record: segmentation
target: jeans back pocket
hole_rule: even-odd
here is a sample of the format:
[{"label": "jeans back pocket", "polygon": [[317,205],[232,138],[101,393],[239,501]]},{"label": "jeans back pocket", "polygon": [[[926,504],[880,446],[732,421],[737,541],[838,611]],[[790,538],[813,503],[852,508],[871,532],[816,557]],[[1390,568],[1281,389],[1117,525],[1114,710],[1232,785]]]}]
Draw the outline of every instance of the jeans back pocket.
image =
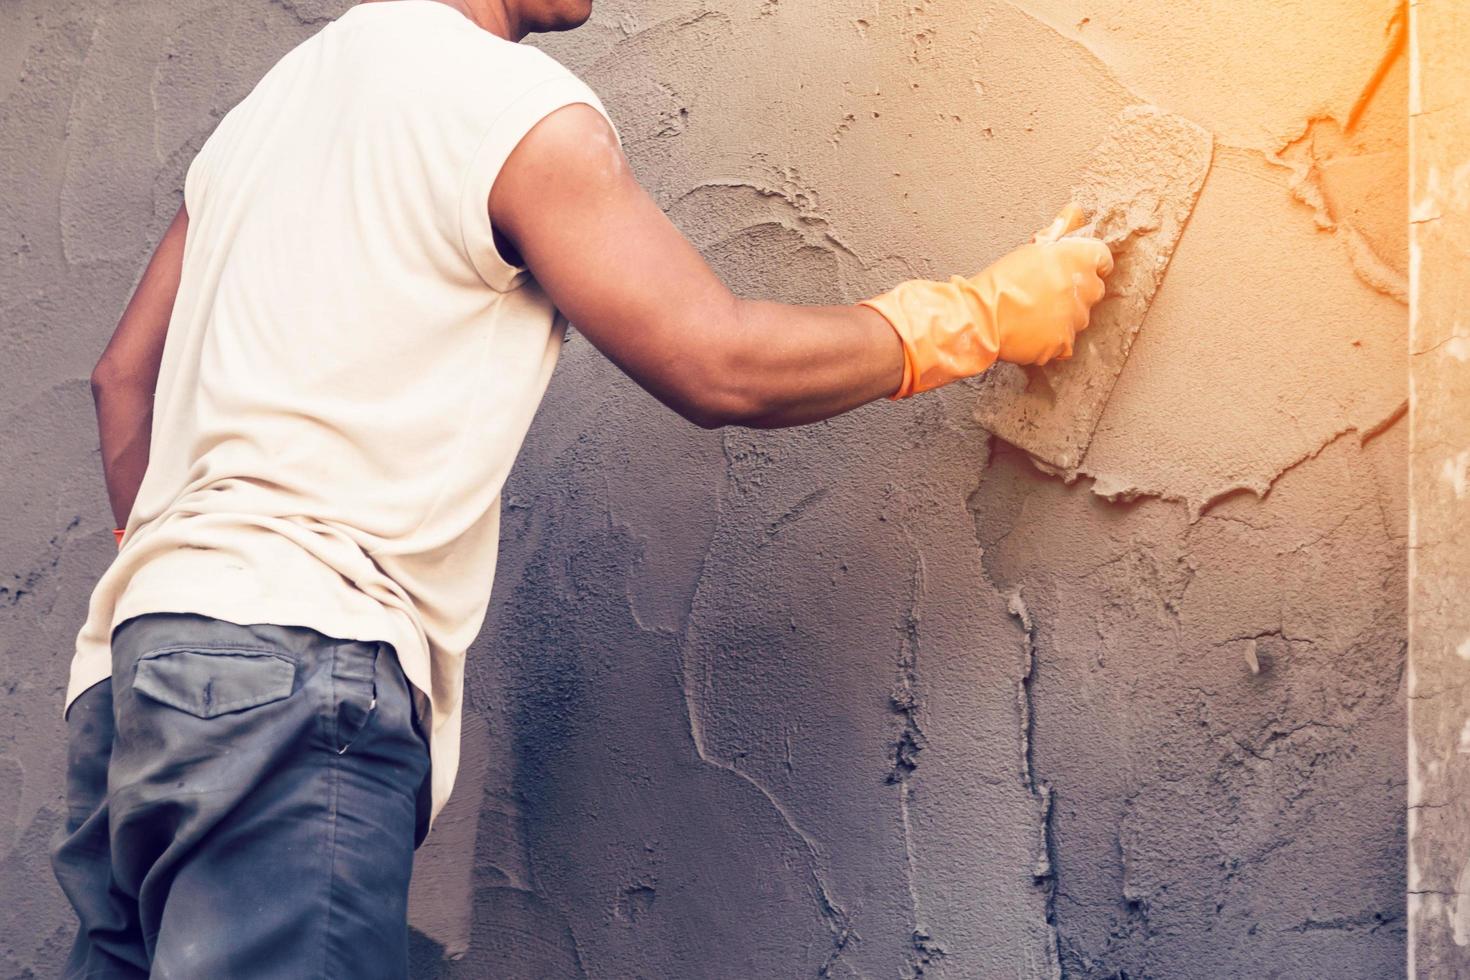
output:
[{"label": "jeans back pocket", "polygon": [[206,719],[284,699],[293,692],[296,670],[295,662],[273,650],[234,647],[218,648],[191,645],[155,649],[142,655],[136,665],[132,687],[136,692],[197,717]]}]

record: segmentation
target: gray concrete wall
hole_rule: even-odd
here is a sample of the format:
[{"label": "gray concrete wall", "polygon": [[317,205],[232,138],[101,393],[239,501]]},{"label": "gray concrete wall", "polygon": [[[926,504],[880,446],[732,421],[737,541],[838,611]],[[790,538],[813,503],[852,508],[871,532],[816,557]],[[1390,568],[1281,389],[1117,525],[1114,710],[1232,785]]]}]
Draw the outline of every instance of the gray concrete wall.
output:
[{"label": "gray concrete wall", "polygon": [[[466,761],[459,789],[419,862],[412,911],[417,976],[654,978],[919,977],[1386,978],[1405,970],[1405,368],[1404,71],[1399,63],[1352,135],[1341,125],[1381,56],[1391,3],[1028,0],[957,3],[602,1],[587,28],[541,42],[603,93],[641,179],[738,292],[797,301],[854,301],[907,276],[969,273],[1046,221],[1121,107],[1151,101],[1207,127],[1218,141],[1214,169],[1086,458],[1070,482],[1044,475],[972,422],[974,391],[965,384],[799,430],[703,432],[658,406],[574,334],[504,499],[503,555],[488,623],[471,656]],[[62,817],[60,704],[73,634],[112,545],[85,378],[178,201],[184,168],[215,122],[283,52],[346,8],[342,0],[8,0],[0,9],[0,406],[0,643],[0,975],[55,975],[71,921],[48,873],[45,843]]]}]

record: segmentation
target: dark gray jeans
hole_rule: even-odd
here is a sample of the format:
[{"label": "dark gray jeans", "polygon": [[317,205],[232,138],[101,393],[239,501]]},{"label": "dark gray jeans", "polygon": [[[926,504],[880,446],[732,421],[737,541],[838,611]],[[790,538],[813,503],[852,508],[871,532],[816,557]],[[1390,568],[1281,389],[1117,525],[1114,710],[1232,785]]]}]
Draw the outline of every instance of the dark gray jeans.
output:
[{"label": "dark gray jeans", "polygon": [[426,830],[428,753],[414,716],[412,695],[390,644],[336,639],[300,626],[238,625],[192,614],[158,613],[132,618],[117,627],[112,640],[113,678],[84,691],[69,710],[68,817],[52,848],[54,872],[81,922],[65,977],[267,978],[401,978],[407,975],[406,901],[414,848]]}]

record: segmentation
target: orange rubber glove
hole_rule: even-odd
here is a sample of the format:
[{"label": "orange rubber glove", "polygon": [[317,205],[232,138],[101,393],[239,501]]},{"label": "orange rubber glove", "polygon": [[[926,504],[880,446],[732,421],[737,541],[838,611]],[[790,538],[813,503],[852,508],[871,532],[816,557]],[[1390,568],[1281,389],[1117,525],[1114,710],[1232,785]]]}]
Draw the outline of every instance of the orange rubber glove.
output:
[{"label": "orange rubber glove", "polygon": [[998,359],[1020,364],[1044,364],[1053,359],[1071,357],[1076,332],[1087,327],[1091,307],[1104,296],[1104,279],[1112,270],[1112,256],[1105,243],[1090,237],[1062,238],[1082,225],[1083,216],[1079,207],[1070,204],[1047,229],[1037,233],[1031,242],[1012,251],[973,277],[952,276],[947,282],[910,280],[879,296],[860,303],[881,313],[897,331],[904,351],[904,378],[892,401],[985,371]]}]

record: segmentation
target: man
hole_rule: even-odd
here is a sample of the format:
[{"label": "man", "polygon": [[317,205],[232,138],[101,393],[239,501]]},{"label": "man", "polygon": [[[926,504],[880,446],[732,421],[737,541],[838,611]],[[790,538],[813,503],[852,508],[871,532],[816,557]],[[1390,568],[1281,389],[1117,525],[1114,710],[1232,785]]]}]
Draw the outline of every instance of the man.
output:
[{"label": "man", "polygon": [[573,28],[590,16],[589,0],[364,0],[283,57],[221,121],[189,168],[179,209],[93,375],[107,486],[119,528],[119,555],[96,585],[77,646],[68,698],[68,821],[53,850],[57,876],[81,919],[68,975],[189,977],[402,976],[406,970],[405,904],[413,850],[449,794],[457,761],[464,654],[483,622],[496,555],[500,490],[548,381],[568,321],[656,398],[698,425],[789,426],[820,420],[880,398],[903,398],[985,370],[997,359],[1037,364],[1069,355],[1112,266],[1108,248],[1093,239],[1061,237],[1079,223],[1075,211],[974,277],[908,282],[859,305],[797,306],[735,299],[633,179],[612,124],[592,90],[545,54],[515,42],[530,32]]}]

